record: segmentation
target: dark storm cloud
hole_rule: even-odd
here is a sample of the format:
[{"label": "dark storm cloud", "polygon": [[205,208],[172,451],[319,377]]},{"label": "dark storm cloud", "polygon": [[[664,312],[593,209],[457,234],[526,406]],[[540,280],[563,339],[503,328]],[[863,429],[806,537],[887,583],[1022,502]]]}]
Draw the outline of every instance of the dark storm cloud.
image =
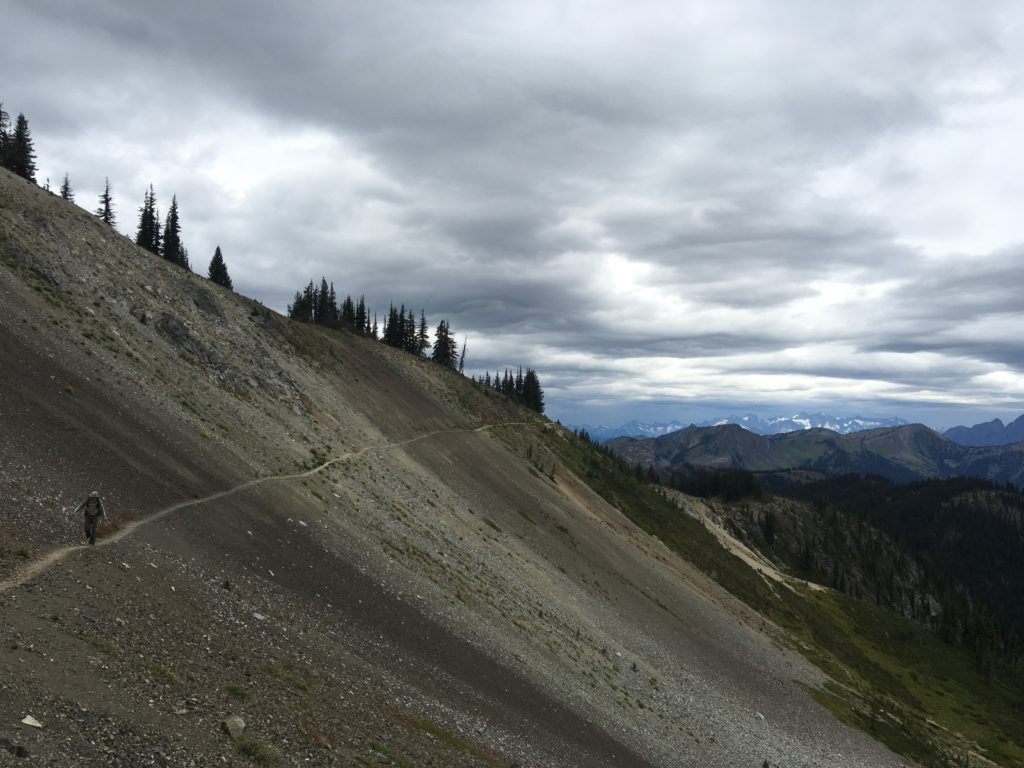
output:
[{"label": "dark storm cloud", "polygon": [[141,2],[39,0],[6,8],[0,39],[0,71],[15,73],[0,98],[31,119],[43,174],[55,182],[69,171],[85,208],[110,176],[123,231],[130,231],[145,187],[153,182],[163,211],[176,192],[194,267],[202,271],[216,244],[222,245],[236,286],[281,310],[307,281],[325,276],[342,293],[362,294],[381,315],[390,301],[450,321],[461,338],[469,337],[472,371],[526,363],[540,368],[554,409],[626,400],[656,405],[775,403],[876,403],[883,408],[941,408],[941,402],[1021,403],[1024,390],[1017,217],[1024,193],[1003,180],[1024,177],[1024,162],[1011,152],[1022,129],[1020,11],[1010,3],[863,3],[846,7],[809,2],[645,3],[356,2]]}]

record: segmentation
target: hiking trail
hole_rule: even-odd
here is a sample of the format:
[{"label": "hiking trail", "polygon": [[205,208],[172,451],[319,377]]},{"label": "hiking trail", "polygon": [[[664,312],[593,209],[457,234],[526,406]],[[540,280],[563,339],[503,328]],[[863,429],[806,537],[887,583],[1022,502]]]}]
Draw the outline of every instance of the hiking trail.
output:
[{"label": "hiking trail", "polygon": [[312,476],[321,472],[335,464],[374,451],[388,451],[444,434],[471,434],[484,432],[497,427],[530,425],[535,422],[504,422],[495,424],[489,424],[474,428],[458,428],[437,430],[396,442],[370,445],[358,450],[339,455],[311,469],[300,472],[260,477],[200,498],[178,502],[137,520],[131,521],[111,535],[97,541],[95,545],[72,545],[52,550],[30,563],[23,569],[9,578],[0,582],[0,594],[25,584],[63,560],[72,553],[112,545],[128,537],[140,528],[181,510],[212,502],[269,482],[284,482]]}]

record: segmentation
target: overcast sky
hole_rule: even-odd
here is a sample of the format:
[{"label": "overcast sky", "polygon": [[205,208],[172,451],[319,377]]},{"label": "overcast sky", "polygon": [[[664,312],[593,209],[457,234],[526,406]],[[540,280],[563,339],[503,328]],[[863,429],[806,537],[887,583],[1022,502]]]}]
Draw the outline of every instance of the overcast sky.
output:
[{"label": "overcast sky", "polygon": [[748,411],[766,415],[805,409],[844,415],[897,415],[942,427],[1024,413],[1024,5],[1016,2],[742,2],[327,1],[298,3],[178,0],[0,0],[0,96],[9,112],[27,114],[38,154],[39,178],[57,186],[67,171],[82,207],[94,208],[105,177],[110,177],[121,231],[133,233],[145,188],[152,182],[163,213],[176,193],[193,268],[202,273],[219,243],[237,289],[283,312],[297,288],[322,275],[384,313],[391,301],[449,320],[460,341],[468,336],[467,371],[526,364],[539,370],[551,417],[572,423],[705,418]]}]

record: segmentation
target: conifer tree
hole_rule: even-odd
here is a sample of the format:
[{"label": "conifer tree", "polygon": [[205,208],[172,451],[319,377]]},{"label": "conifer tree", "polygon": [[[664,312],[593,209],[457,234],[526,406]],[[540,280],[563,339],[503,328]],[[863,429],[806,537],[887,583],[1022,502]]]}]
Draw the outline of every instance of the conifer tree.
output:
[{"label": "conifer tree", "polygon": [[421,307],[421,315],[419,324],[419,328],[417,336],[417,346],[416,353],[421,356],[425,355],[430,345],[429,336],[429,330],[424,310]]},{"label": "conifer tree", "polygon": [[355,329],[358,334],[366,334],[368,331],[368,324],[367,309],[365,301],[365,297],[361,295],[355,310]]},{"label": "conifer tree", "polygon": [[144,196],[143,205],[139,208],[140,216],[136,236],[136,244],[155,254],[160,255],[160,234],[158,216],[152,183]]},{"label": "conifer tree", "polygon": [[11,171],[24,178],[35,183],[36,159],[27,119],[23,113],[19,113],[16,122],[14,132],[8,137],[6,153],[8,160],[8,166]]},{"label": "conifer tree", "polygon": [[10,137],[9,130],[10,126],[9,119],[9,115],[3,108],[3,103],[0,101],[0,167],[10,170],[10,165],[8,155],[10,143]]},{"label": "conifer tree", "polygon": [[523,383],[523,392],[522,401],[525,406],[539,413],[544,414],[544,395],[539,378],[533,369],[527,368]]},{"label": "conifer tree", "polygon": [[464,374],[464,370],[466,353],[468,344],[468,338],[466,338],[463,343],[460,355],[459,354],[458,371],[460,374]]},{"label": "conifer tree", "polygon": [[442,320],[437,327],[431,358],[433,362],[455,369],[458,357],[457,344],[452,337],[449,325],[446,321]]},{"label": "conifer tree", "polygon": [[110,179],[106,177],[104,190],[99,197],[99,206],[95,213],[106,224],[112,227],[116,224],[116,220],[113,210],[113,203],[111,193]]},{"label": "conifer tree", "polygon": [[375,340],[379,340],[379,332],[378,321],[376,313],[374,313],[374,317],[373,324],[371,329],[370,334]]},{"label": "conifer tree", "polygon": [[327,312],[327,324],[337,327],[339,323],[339,315],[337,295],[332,281],[328,290]]},{"label": "conifer tree", "polygon": [[354,328],[355,324],[355,306],[350,295],[347,295],[342,303],[340,313],[340,321],[343,327],[348,328]]},{"label": "conifer tree", "polygon": [[68,174],[66,173],[60,189],[60,196],[65,200],[74,202],[74,193],[70,183]]},{"label": "conifer tree", "polygon": [[[217,245],[208,269],[208,278],[215,283],[233,291],[233,286],[219,245]],[[166,233],[165,235],[165,244],[166,242]]]},{"label": "conifer tree", "polygon": [[160,245],[160,254],[166,259],[185,268],[189,267],[186,251],[181,240],[181,232],[177,200],[175,194],[172,198],[172,203],[168,212],[163,230],[163,239]]}]

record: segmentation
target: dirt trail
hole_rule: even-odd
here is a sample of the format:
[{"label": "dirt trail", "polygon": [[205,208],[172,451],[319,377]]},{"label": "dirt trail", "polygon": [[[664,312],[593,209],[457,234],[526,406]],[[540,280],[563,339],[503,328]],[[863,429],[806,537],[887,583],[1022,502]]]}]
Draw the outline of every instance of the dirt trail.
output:
[{"label": "dirt trail", "polygon": [[[496,424],[490,424],[470,429],[450,429],[436,430],[401,441],[372,445],[331,458],[315,468],[301,472],[268,476],[254,479],[204,497],[179,502],[159,510],[141,519],[130,522],[113,534],[98,541],[95,546],[100,547],[112,545],[130,536],[140,528],[181,510],[218,500],[269,482],[281,482],[309,477],[319,473],[339,462],[359,456],[371,451],[386,451],[416,443],[443,434],[470,433],[480,433],[497,427],[526,425],[530,422],[505,422]],[[49,551],[10,578],[0,582],[0,594],[27,583],[74,552],[91,548],[85,544],[64,547]]]}]

